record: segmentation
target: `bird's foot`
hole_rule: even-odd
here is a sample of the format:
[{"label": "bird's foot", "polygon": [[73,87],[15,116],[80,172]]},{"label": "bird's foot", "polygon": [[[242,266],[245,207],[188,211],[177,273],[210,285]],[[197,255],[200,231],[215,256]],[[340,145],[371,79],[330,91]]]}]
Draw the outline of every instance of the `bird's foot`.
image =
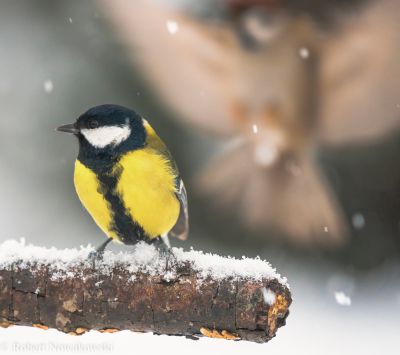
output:
[{"label": "bird's foot", "polygon": [[166,260],[166,271],[168,271],[170,267],[170,265],[177,262],[177,258],[173,252],[171,247],[166,244],[161,238],[158,238],[154,243],[155,246],[159,253],[160,257]]},{"label": "bird's foot", "polygon": [[106,247],[112,240],[112,238],[108,238],[104,243],[99,246],[96,250],[89,253],[88,258],[91,262],[92,263],[92,267],[95,268],[95,265],[96,261],[101,261],[103,260],[104,252]]},{"label": "bird's foot", "polygon": [[166,246],[159,250],[160,256],[165,259],[166,265],[165,269],[167,270],[165,271],[169,271],[171,265],[177,262],[177,258],[170,247]]},{"label": "bird's foot", "polygon": [[96,262],[101,262],[103,259],[104,251],[100,251],[96,250],[89,253],[88,258],[89,262],[91,262],[93,270],[94,269],[96,268]]}]

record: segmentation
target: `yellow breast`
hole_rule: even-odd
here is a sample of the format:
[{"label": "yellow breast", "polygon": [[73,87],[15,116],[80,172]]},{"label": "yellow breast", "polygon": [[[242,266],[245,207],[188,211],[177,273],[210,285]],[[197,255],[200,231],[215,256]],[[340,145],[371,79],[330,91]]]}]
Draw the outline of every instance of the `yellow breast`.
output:
[{"label": "yellow breast", "polygon": [[75,164],[74,182],[77,193],[82,203],[100,228],[101,228],[107,236],[114,238],[118,238],[115,232],[110,229],[113,221],[113,217],[108,203],[99,191],[100,185],[95,173],[81,163],[77,160]]},{"label": "yellow breast", "polygon": [[117,191],[120,195],[126,208],[129,212],[131,216],[144,230],[150,238],[154,238],[170,231],[177,221],[179,214],[180,206],[175,194],[176,189],[175,184],[176,175],[171,166],[171,163],[166,156],[160,154],[151,147],[136,150],[129,153],[122,157],[119,164],[121,171],[117,186]]},{"label": "yellow breast", "polygon": [[[147,134],[147,139],[145,148],[135,150],[124,154],[110,171],[101,173],[113,177],[116,184],[112,186],[104,186],[100,189],[101,183],[95,173],[77,160],[75,168],[75,187],[81,202],[91,215],[100,228],[110,237],[120,239],[116,230],[130,230],[134,225],[132,221],[139,225],[149,238],[154,238],[169,232],[174,226],[178,218],[180,210],[180,204],[176,195],[176,188],[175,183],[177,175],[177,170],[173,160],[164,144],[146,121],[145,126]],[[108,193],[118,198],[122,203],[123,209],[115,207],[107,201],[102,193],[107,188]],[[130,221],[123,218],[116,219],[118,213],[123,213],[132,219]]]}]

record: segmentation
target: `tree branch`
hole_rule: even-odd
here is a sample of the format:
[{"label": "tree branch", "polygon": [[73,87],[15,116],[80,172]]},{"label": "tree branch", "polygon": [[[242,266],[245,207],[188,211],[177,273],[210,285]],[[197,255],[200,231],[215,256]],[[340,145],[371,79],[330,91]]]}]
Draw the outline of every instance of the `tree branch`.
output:
[{"label": "tree branch", "polygon": [[87,258],[90,248],[78,250],[59,250],[28,246],[22,242],[8,241],[0,245],[0,325],[6,327],[14,324],[39,327],[45,329],[54,328],[72,335],[80,335],[91,329],[107,332],[123,330],[185,336],[195,338],[202,335],[219,338],[265,342],[275,336],[277,329],[285,323],[291,301],[291,296],[285,279],[281,278],[269,264],[259,259],[232,259],[193,251],[187,252],[174,248],[174,257],[170,258],[167,269],[166,260],[160,257],[154,248],[145,244],[138,245],[132,253],[118,253],[106,252],[102,261],[93,266]]}]

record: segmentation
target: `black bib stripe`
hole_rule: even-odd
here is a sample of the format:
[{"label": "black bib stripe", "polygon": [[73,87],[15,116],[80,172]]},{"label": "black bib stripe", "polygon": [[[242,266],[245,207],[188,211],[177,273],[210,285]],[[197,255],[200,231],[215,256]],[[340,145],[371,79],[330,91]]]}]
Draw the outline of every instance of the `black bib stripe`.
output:
[{"label": "black bib stripe", "polygon": [[142,227],[134,221],[125,206],[120,195],[117,191],[117,186],[119,178],[121,174],[121,169],[115,169],[116,160],[114,164],[106,166],[87,167],[95,173],[99,184],[99,191],[108,203],[110,209],[112,220],[111,226],[109,228],[117,234],[122,243],[130,245],[135,244],[139,241],[147,240],[148,238]]}]

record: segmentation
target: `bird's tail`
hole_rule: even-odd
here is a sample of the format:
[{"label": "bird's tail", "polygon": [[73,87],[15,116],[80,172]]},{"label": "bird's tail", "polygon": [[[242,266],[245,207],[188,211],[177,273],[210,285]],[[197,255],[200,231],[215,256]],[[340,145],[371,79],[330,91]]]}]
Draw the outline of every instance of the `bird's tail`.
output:
[{"label": "bird's tail", "polygon": [[271,166],[263,166],[251,159],[251,147],[242,144],[216,157],[199,179],[200,186],[202,191],[211,195],[219,206],[224,208],[228,207],[236,209],[248,226],[258,229],[275,229],[292,242],[299,245],[318,246],[338,246],[345,241],[347,228],[340,208],[325,178],[314,160],[312,155],[305,152],[293,154],[280,159]]}]

